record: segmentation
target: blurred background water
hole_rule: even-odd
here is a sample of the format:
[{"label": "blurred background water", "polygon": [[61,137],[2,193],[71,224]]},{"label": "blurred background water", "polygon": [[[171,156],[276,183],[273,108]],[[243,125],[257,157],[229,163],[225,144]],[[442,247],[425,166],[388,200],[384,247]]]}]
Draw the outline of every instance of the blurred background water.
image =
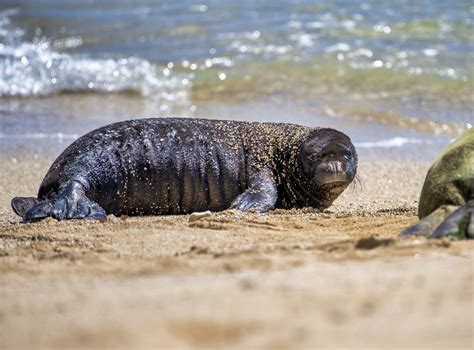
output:
[{"label": "blurred background water", "polygon": [[226,1],[76,0],[0,0],[0,139],[2,152],[58,152],[75,138],[96,127],[114,121],[141,117],[180,116],[263,121],[282,121],[314,126],[335,127],[349,134],[363,156],[411,158],[429,160],[451,140],[473,125],[474,4],[467,0],[330,1],[324,0]]}]

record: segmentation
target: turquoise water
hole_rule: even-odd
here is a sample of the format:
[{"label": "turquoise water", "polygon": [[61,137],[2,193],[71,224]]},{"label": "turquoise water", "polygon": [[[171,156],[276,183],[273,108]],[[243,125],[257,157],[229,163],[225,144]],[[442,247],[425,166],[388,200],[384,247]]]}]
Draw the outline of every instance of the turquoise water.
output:
[{"label": "turquoise water", "polygon": [[0,118],[2,149],[11,149],[22,143],[57,143],[57,150],[76,136],[104,123],[143,116],[178,115],[213,118],[295,122],[315,126],[332,126],[347,132],[362,149],[376,150],[381,154],[413,154],[427,159],[473,124],[474,5],[469,1],[276,1],[266,2],[244,1],[212,1],[206,2],[178,1],[16,1],[0,1]]}]

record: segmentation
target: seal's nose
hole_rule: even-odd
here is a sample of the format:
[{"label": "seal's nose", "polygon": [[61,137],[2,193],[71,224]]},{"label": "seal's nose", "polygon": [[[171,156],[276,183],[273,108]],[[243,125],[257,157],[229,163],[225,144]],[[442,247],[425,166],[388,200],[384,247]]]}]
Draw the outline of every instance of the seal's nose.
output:
[{"label": "seal's nose", "polygon": [[328,184],[343,183],[347,182],[351,180],[347,175],[345,170],[345,166],[339,161],[327,161],[319,164],[317,168],[316,177],[317,182],[321,184]]},{"label": "seal's nose", "polygon": [[343,171],[342,167],[341,162],[337,161],[335,161],[327,163],[327,170],[334,173],[337,172],[341,172]]},{"label": "seal's nose", "polygon": [[327,161],[321,163],[317,166],[317,170],[320,172],[334,173],[343,172],[344,172],[343,167],[340,161]]},{"label": "seal's nose", "polygon": [[323,184],[348,183],[352,181],[355,175],[355,165],[353,159],[345,161],[335,160],[330,160],[324,161],[319,164],[316,169],[315,179],[318,183]]}]

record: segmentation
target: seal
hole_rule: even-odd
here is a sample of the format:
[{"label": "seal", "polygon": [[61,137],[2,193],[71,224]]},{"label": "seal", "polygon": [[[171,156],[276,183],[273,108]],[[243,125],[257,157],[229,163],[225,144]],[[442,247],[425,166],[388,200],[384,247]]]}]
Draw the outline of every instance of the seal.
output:
[{"label": "seal", "polygon": [[455,239],[474,238],[474,128],[471,128],[449,146],[432,164],[426,176],[420,196],[418,211],[419,222],[403,231],[400,235],[407,236],[415,234],[428,236],[432,238],[440,238],[448,236]]},{"label": "seal", "polygon": [[89,219],[104,220],[108,214],[123,215],[153,215],[186,214],[198,211],[234,209],[262,213],[277,208],[294,208],[311,207],[322,209],[329,207],[355,177],[357,166],[357,153],[349,137],[337,130],[326,128],[311,128],[287,123],[266,123],[180,118],[149,118],[115,123],[92,131],[73,142],[53,163],[41,184],[37,197],[14,197],[11,203],[14,212],[27,222],[49,217],[57,219]]}]

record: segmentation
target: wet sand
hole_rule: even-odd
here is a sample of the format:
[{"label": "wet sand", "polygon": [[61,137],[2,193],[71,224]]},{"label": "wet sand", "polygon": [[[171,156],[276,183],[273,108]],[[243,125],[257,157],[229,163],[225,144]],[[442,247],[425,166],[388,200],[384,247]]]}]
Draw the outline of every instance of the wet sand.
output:
[{"label": "wet sand", "polygon": [[398,239],[398,232],[416,221],[417,200],[428,164],[383,160],[361,161],[359,171],[361,182],[344,193],[329,210],[319,213],[312,210],[277,211],[264,215],[244,214],[232,211],[217,213],[190,223],[189,216],[134,218],[110,218],[106,223],[44,221],[33,224],[20,224],[9,208],[9,201],[13,195],[33,195],[53,158],[34,159],[26,155],[12,157],[3,155],[0,187],[0,347],[5,348],[173,348],[297,349],[347,347],[354,348],[471,348],[473,344],[473,299],[474,245],[472,241],[456,242],[447,240],[433,241],[422,238]]}]

